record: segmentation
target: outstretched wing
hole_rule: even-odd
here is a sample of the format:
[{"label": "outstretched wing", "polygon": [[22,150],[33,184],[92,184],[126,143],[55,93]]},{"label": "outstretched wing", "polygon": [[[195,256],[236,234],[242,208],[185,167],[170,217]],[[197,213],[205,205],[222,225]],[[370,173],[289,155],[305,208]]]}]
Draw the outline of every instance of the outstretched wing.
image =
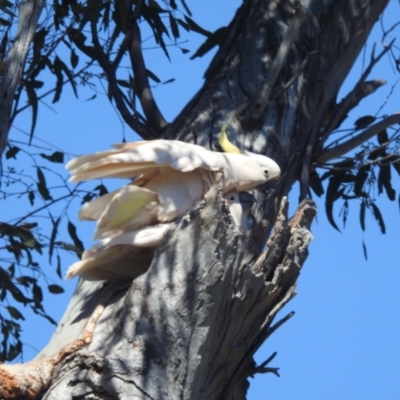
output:
[{"label": "outstretched wing", "polygon": [[219,153],[214,152],[197,145],[171,140],[155,140],[149,141],[115,145],[116,149],[97,153],[90,155],[79,157],[70,161],[66,167],[71,172],[71,181],[75,182],[99,178],[111,177],[126,178],[130,178],[144,174],[154,174],[155,171],[164,172],[170,169],[179,170],[183,172],[187,172],[192,171],[198,168],[202,168],[211,171],[217,171],[221,169],[221,165],[219,161]]},{"label": "outstretched wing", "polygon": [[136,230],[142,227],[159,223],[169,222],[183,215],[198,204],[214,182],[214,173],[198,169],[192,172],[184,173],[174,170],[167,174],[159,174],[147,182],[144,187],[135,186],[136,181],[117,190],[85,204],[80,211],[79,215],[80,219],[91,220],[97,220],[97,224],[94,239],[99,239],[118,235],[129,230]]}]

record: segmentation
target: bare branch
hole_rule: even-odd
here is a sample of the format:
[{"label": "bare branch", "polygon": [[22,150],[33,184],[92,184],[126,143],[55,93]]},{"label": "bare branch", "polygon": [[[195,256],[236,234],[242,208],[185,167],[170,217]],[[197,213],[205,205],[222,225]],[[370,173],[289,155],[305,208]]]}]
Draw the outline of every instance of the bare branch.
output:
[{"label": "bare branch", "polygon": [[278,352],[274,352],[268,359],[259,365],[254,367],[255,368],[250,371],[249,372],[249,376],[254,377],[255,374],[268,373],[273,373],[277,376],[280,377],[279,372],[279,368],[267,367],[268,364],[274,359]]},{"label": "bare branch", "polygon": [[396,27],[400,25],[400,21],[397,22],[392,25],[387,31],[385,30],[382,22],[384,21],[381,18],[381,26],[384,33],[381,41],[382,45],[386,46],[385,43],[385,39],[390,33],[396,29]]},{"label": "bare branch", "polygon": [[112,69],[115,71],[118,67],[128,46],[128,36],[126,35],[123,40],[118,51],[116,56],[113,62],[112,63]]},{"label": "bare branch", "polygon": [[147,124],[152,132],[153,131],[155,137],[159,137],[161,133],[167,125],[167,123],[160,111],[156,103],[151,90],[148,79],[144,60],[141,47],[141,42],[140,31],[136,21],[134,21],[131,28],[129,52],[132,66],[134,72],[136,89],[145,115],[147,119]]},{"label": "bare branch", "polygon": [[25,62],[30,44],[33,39],[40,15],[45,4],[45,0],[28,0],[20,3],[19,8],[19,22],[17,34],[7,58],[3,78],[0,83],[0,157],[6,147],[8,134],[10,126],[10,116],[16,89],[22,77]]},{"label": "bare branch", "polygon": [[[128,47],[129,37],[129,35],[125,35],[125,36],[116,56],[112,64],[113,69],[116,69],[121,61],[124,54]],[[143,2],[143,0],[136,0],[134,10],[132,14],[132,20],[136,21],[138,18],[140,14],[141,9]],[[120,3],[125,7],[125,11],[128,16],[129,8],[129,4],[125,3]]]},{"label": "bare branch", "polygon": [[361,76],[354,88],[340,103],[337,111],[329,125],[326,127],[322,136],[321,143],[325,142],[333,130],[339,126],[347,115],[348,112],[356,106],[365,97],[371,94],[381,86],[387,83],[385,82],[387,81],[381,80],[366,81],[366,79],[371,72],[373,68],[391,48],[394,42],[394,40],[386,47],[385,47],[379,55],[375,59],[374,52],[375,47],[373,48],[369,65]]},{"label": "bare branch", "polygon": [[339,127],[349,112],[351,110],[357,106],[362,99],[375,92],[377,89],[386,84],[386,80],[370,80],[372,81],[359,82],[353,89],[338,105],[338,109],[336,113],[326,129],[323,138],[323,142],[327,139],[331,132]]},{"label": "bare branch", "polygon": [[321,156],[317,159],[317,165],[321,165],[330,160],[337,158],[350,151],[357,147],[377,134],[383,130],[397,123],[400,123],[400,113],[396,113],[371,126],[363,132],[355,137],[337,146],[332,149],[323,151]]},{"label": "bare branch", "polygon": [[372,51],[370,63],[362,75],[359,81],[360,82],[364,82],[365,80],[371,72],[374,67],[381,59],[391,48],[395,40],[396,39],[393,39],[386,48],[384,48],[380,54],[375,58],[374,55],[375,46],[374,46]]}]

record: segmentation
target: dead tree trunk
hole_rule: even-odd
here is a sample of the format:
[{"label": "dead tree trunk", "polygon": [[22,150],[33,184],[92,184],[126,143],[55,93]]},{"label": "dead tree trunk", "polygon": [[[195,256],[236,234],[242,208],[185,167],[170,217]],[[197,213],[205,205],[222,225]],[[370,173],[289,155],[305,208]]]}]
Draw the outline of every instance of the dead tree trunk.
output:
[{"label": "dead tree trunk", "polygon": [[307,255],[307,249],[311,236],[309,229],[316,211],[312,202],[304,200],[293,217],[288,221],[286,196],[296,180],[300,180],[302,200],[306,197],[309,177],[323,144],[343,111],[336,103],[337,93],[362,47],[373,25],[387,4],[387,0],[318,0],[300,3],[292,0],[247,0],[238,11],[228,30],[224,43],[208,69],[204,86],[165,132],[165,138],[194,142],[213,148],[222,125],[227,124],[231,140],[243,148],[268,155],[280,164],[283,174],[276,187],[267,186],[255,192],[257,201],[247,213],[241,230],[233,224],[218,183],[207,195],[204,207],[189,213],[159,247],[149,271],[132,282],[104,284],[80,282],[63,319],[50,343],[35,360],[28,364],[2,369],[2,398],[85,399],[244,399],[248,386],[247,377],[264,369],[255,367],[253,357],[255,352],[281,322],[272,325],[276,313],[294,296],[296,280]]}]

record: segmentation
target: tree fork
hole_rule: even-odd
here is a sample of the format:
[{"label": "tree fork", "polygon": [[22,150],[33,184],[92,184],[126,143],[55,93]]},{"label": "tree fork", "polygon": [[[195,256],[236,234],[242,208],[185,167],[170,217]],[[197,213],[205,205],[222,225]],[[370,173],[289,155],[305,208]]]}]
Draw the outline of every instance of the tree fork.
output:
[{"label": "tree fork", "polygon": [[[309,230],[315,211],[314,205],[307,200],[301,203],[293,218],[288,221],[286,196],[296,180],[301,179],[302,194],[308,190],[308,174],[315,161],[314,149],[319,148],[321,134],[335,112],[337,93],[361,49],[373,25],[387,4],[387,0],[346,0],[310,1],[302,4],[304,17],[297,39],[291,41],[274,79],[269,83],[269,70],[296,14],[297,2],[288,0],[273,1],[247,0],[238,11],[228,30],[225,42],[214,59],[204,85],[163,134],[163,138],[193,142],[213,148],[222,125],[227,124],[230,136],[240,147],[264,154],[276,160],[284,172],[276,187],[268,186],[254,192],[257,201],[249,217],[251,230],[239,230],[232,222],[218,185],[208,193],[204,207],[189,213],[159,247],[149,272],[133,281],[128,291],[117,291],[105,307],[94,329],[91,343],[62,359],[53,370],[42,399],[90,398],[95,399],[127,398],[160,399],[244,399],[247,389],[247,377],[254,373],[253,354],[274,329],[271,325],[276,313],[294,296],[296,279],[305,260],[311,235]],[[81,282],[52,340],[35,361],[55,356],[69,341],[79,338],[105,290],[100,283]],[[249,105],[255,105],[262,87],[269,89],[269,99],[263,114],[254,119]],[[267,249],[263,251],[267,238],[274,227]]]}]

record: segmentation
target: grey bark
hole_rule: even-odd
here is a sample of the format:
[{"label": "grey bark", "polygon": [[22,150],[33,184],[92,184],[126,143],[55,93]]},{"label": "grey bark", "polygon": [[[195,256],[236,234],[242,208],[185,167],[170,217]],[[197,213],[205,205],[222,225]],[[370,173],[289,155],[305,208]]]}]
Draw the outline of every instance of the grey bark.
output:
[{"label": "grey bark", "polygon": [[[287,218],[287,194],[296,180],[300,180],[302,197],[308,188],[308,176],[318,156],[322,131],[337,114],[342,115],[336,104],[337,93],[362,47],[374,23],[387,4],[387,0],[317,0],[308,2],[247,0],[238,11],[230,26],[224,43],[208,69],[204,86],[165,132],[164,138],[184,140],[216,149],[216,138],[223,124],[228,124],[229,137],[241,147],[270,156],[281,165],[282,176],[275,188],[267,185],[254,193],[257,200],[241,229],[232,222],[218,184],[207,194],[204,206],[186,215],[177,228],[166,237],[157,250],[149,271],[132,282],[104,284],[80,282],[69,307],[52,340],[39,356],[25,367],[25,375],[11,369],[0,371],[10,393],[15,379],[24,398],[71,399],[245,399],[248,383],[246,378],[263,370],[254,365],[253,354],[281,323],[272,324],[276,314],[295,294],[296,279],[307,256],[307,249],[311,236],[309,229],[316,211],[313,204],[306,200],[301,203],[292,219]],[[27,370],[41,379],[31,398],[23,388]]]},{"label": "grey bark", "polygon": [[21,1],[19,7],[19,20],[17,34],[10,49],[7,59],[5,61],[5,69],[0,84],[0,158],[7,144],[7,139],[11,121],[11,113],[16,90],[21,81],[26,59],[30,45],[34,37],[40,15],[45,5],[45,0],[28,0],[26,1]]}]

